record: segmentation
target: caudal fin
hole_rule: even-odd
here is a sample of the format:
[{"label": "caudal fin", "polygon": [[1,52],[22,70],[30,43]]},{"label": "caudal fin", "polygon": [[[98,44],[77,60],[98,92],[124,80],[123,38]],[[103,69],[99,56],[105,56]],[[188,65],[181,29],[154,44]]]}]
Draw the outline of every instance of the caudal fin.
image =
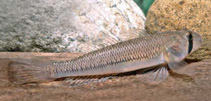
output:
[{"label": "caudal fin", "polygon": [[14,61],[9,64],[8,71],[8,76],[10,81],[16,84],[20,84],[36,82],[44,82],[51,81],[49,70],[48,72],[47,69],[49,65],[47,62],[40,61],[36,60],[16,60]]}]

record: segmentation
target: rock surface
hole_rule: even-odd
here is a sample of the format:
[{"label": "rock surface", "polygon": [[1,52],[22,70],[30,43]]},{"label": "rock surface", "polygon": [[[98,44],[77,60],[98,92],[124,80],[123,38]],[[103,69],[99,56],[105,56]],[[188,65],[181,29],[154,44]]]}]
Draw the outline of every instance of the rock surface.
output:
[{"label": "rock surface", "polygon": [[199,33],[202,35],[211,35],[211,9],[211,1],[209,0],[156,0],[151,7],[148,13],[146,24],[146,27],[149,32],[154,33],[152,32],[165,31],[172,30],[185,29],[189,29]]},{"label": "rock surface", "polygon": [[15,85],[11,84],[8,80],[7,71],[7,67],[10,61],[9,59],[14,59],[14,58],[18,59],[22,58],[28,59],[39,58],[51,60],[58,60],[71,59],[82,54],[61,53],[57,54],[53,53],[0,53],[0,101],[9,101],[13,100],[20,101],[35,101],[39,100],[43,101],[47,100],[56,101],[60,100],[61,101],[65,100],[82,101],[86,100],[87,101],[99,100],[102,101],[134,101],[138,100],[147,101],[210,101],[211,97],[211,67],[211,59],[199,60],[186,60],[190,64],[180,69],[179,74],[173,73],[165,81],[158,84],[149,84],[143,83],[140,79],[141,75],[131,75],[123,77],[114,78],[97,84],[92,84],[71,88],[65,86],[61,86],[61,81],[57,81],[53,83],[47,83],[40,85]]},{"label": "rock surface", "polygon": [[173,30],[188,29],[192,30],[202,35],[203,41],[203,47],[189,58],[211,58],[211,9],[211,0],[156,0],[151,7],[148,13],[148,14],[146,22],[146,30],[151,33],[163,31]]},{"label": "rock surface", "polygon": [[59,52],[88,52],[107,45],[139,36],[137,32],[131,33],[131,30],[135,29],[138,30],[144,29],[145,16],[138,6],[131,0],[65,0],[14,0],[0,0],[0,51],[26,51]]}]

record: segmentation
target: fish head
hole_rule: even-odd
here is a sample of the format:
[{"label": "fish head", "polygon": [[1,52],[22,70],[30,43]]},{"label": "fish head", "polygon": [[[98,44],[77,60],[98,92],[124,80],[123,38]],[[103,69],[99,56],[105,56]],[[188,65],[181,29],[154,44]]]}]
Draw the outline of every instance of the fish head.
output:
[{"label": "fish head", "polygon": [[166,62],[167,60],[168,65],[170,68],[171,69],[175,71],[176,70],[181,67],[185,66],[187,63],[184,61],[183,60],[186,56],[192,53],[201,47],[202,42],[202,38],[201,37],[198,33],[188,30],[180,30],[182,31],[177,31],[179,35],[179,37],[177,37],[177,40],[179,40],[179,42],[177,41],[176,40],[177,44],[174,44],[172,47],[168,48],[167,54],[168,53],[165,58]]},{"label": "fish head", "polygon": [[187,40],[188,44],[188,54],[191,54],[192,53],[201,47],[202,41],[202,40],[201,36],[197,33],[189,30],[185,30],[185,34],[184,34]]},{"label": "fish head", "polygon": [[181,61],[187,56],[195,51],[199,48],[200,48],[201,44],[202,44],[202,40],[200,35],[192,31],[188,30],[181,30],[179,31],[172,32],[176,34],[172,34],[173,38],[172,36],[173,42],[172,40],[173,44],[166,48],[167,51],[165,60],[169,63],[170,62],[177,62]]}]

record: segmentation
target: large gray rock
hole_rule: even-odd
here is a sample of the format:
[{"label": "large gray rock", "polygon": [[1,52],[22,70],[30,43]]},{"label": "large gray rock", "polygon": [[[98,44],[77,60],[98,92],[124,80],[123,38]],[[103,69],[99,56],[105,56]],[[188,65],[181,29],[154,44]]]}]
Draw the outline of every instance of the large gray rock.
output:
[{"label": "large gray rock", "polygon": [[0,0],[0,51],[27,51],[62,52],[88,52],[105,46],[111,44],[138,36],[139,34],[130,30],[140,30],[144,29],[145,18],[142,12],[135,3],[131,0]]}]

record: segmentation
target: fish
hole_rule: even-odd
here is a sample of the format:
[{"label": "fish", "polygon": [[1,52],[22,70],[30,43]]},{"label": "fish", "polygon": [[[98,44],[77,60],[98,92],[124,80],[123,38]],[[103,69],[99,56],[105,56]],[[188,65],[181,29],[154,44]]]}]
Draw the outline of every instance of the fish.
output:
[{"label": "fish", "polygon": [[17,59],[9,64],[8,69],[8,75],[9,79],[12,83],[19,84],[35,83],[48,82],[63,78],[80,77],[85,77],[85,78],[97,76],[101,76],[116,75],[122,73],[155,67],[153,70],[151,70],[153,80],[163,80],[167,78],[169,74],[169,70],[175,70],[182,66],[177,64],[184,63],[184,59],[190,54],[199,49],[202,43],[201,37],[198,33],[188,30],[177,30],[175,31],[158,32],[153,34],[148,34],[143,37],[140,37],[117,43],[88,53],[78,57],[71,60],[61,61],[53,61],[34,59]]}]

